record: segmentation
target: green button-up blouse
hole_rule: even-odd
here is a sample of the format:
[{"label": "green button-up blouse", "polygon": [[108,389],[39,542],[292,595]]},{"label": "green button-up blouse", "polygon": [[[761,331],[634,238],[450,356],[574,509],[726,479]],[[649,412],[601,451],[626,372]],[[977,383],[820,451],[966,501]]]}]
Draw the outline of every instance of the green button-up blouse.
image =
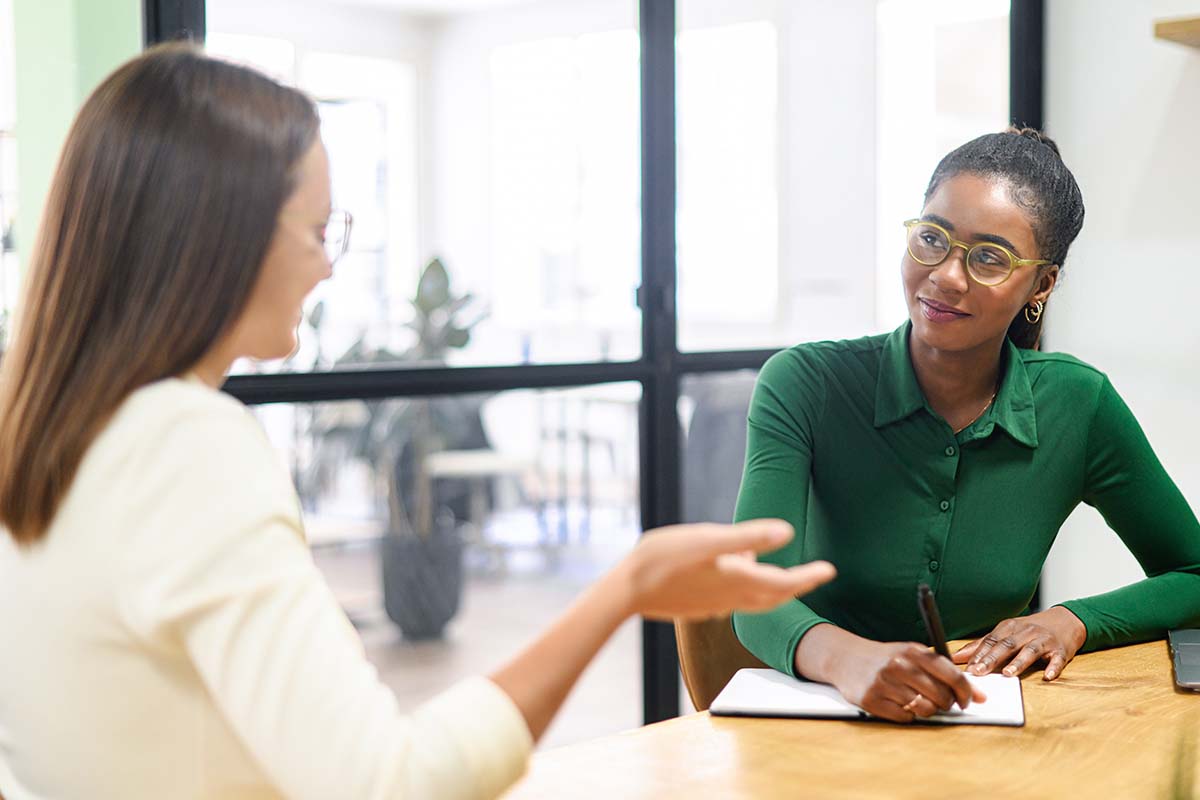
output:
[{"label": "green button-up blouse", "polygon": [[761,560],[786,566],[826,558],[839,568],[836,581],[764,614],[734,614],[734,628],[743,645],[772,667],[793,674],[795,648],[811,626],[827,621],[870,639],[928,641],[916,603],[916,586],[923,581],[934,588],[949,638],[980,635],[1003,619],[1027,613],[1045,558],[1062,524],[1081,501],[1097,508],[1144,568],[1147,578],[1113,592],[1063,603],[1087,626],[1086,650],[1152,639],[1170,628],[1200,622],[1200,523],[1155,455],[1133,415],[1103,373],[1069,355],[1023,350],[1008,342],[1002,358],[1003,378],[992,406],[958,435],[925,401],[910,363],[907,324],[890,334],[849,341],[802,344],[776,354],[761,370],[749,412],[746,463],[735,518],[779,517],[795,525],[796,539]]}]

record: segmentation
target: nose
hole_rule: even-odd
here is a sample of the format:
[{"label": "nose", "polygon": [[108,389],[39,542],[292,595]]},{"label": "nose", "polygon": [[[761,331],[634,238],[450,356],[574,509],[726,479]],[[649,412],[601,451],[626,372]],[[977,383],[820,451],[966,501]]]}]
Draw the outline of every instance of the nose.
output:
[{"label": "nose", "polygon": [[929,279],[938,289],[949,293],[965,293],[969,288],[970,279],[967,273],[966,261],[967,257],[967,249],[956,244],[951,247],[951,251],[943,261],[932,269]]}]

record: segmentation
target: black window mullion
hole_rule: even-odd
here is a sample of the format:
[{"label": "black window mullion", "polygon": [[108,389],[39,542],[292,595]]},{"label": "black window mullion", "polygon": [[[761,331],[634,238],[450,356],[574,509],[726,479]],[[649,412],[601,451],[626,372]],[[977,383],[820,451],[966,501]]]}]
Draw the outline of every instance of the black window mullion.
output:
[{"label": "black window mullion", "polygon": [[1012,124],[1041,130],[1044,126],[1044,0],[1011,0],[1009,23],[1010,52],[1009,85],[1010,119]]},{"label": "black window mullion", "polygon": [[[641,522],[646,529],[677,522],[681,519],[680,436],[677,409],[679,390],[677,369],[675,227],[676,199],[675,57],[676,14],[674,0],[640,0],[639,13],[641,50],[642,284],[639,294],[643,324],[643,358],[651,372],[644,383],[640,412]],[[667,622],[643,621],[643,685],[644,721],[650,723],[679,716],[678,662],[673,626]]]},{"label": "black window mullion", "polygon": [[677,367],[680,374],[693,374],[730,371],[746,369],[760,369],[767,360],[780,350],[775,348],[762,349],[682,353],[677,357]]},{"label": "black window mullion", "polygon": [[[1010,122],[1018,126],[1044,129],[1044,86],[1045,18],[1044,0],[1011,0],[1009,23],[1010,71],[1009,78]],[[1040,579],[1030,600],[1030,608],[1035,611],[1041,608]],[[1042,347],[1047,342],[1043,336]]]},{"label": "black window mullion", "polygon": [[231,376],[223,386],[223,390],[247,404],[393,398],[536,388],[561,388],[617,382],[643,380],[649,372],[642,362],[603,362],[597,363],[507,366],[340,370],[324,372]]},{"label": "black window mullion", "polygon": [[[682,518],[680,430],[677,409],[682,375],[759,368],[776,349],[691,353],[678,353],[676,293],[676,191],[675,66],[676,0],[639,0],[641,54],[642,278],[639,301],[642,311],[642,358],[637,362],[522,366],[356,370],[316,373],[232,376],[224,390],[247,403],[307,402],[450,394],[528,388],[559,388],[623,381],[641,381],[643,391],[639,413],[641,520],[645,529],[675,523]],[[1010,117],[1015,124],[1043,127],[1044,0],[1012,0],[1010,15]],[[649,723],[679,715],[678,663],[672,626],[665,623],[643,622],[644,720]],[[202,42],[206,33],[205,0],[144,0],[144,38],[147,45],[183,38]]]},{"label": "black window mullion", "polygon": [[206,33],[206,0],[143,0],[143,40],[147,47],[160,43],[177,40],[188,40],[203,43]]}]

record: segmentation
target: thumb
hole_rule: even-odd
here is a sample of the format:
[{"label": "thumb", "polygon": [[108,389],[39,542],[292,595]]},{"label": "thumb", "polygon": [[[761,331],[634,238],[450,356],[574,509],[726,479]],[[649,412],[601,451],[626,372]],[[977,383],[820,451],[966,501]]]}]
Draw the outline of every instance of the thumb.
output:
[{"label": "thumb", "polygon": [[716,525],[708,526],[701,546],[706,556],[715,556],[727,553],[749,552],[756,553],[778,549],[792,539],[794,535],[793,527],[784,520],[774,519],[758,519],[731,525]]}]

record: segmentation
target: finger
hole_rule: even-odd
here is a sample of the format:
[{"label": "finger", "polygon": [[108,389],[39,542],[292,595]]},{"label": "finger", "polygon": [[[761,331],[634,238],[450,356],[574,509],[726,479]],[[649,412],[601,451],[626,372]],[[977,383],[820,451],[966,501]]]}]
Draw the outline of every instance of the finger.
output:
[{"label": "finger", "polygon": [[838,572],[832,563],[825,561],[815,561],[786,569],[794,582],[793,597],[805,594],[835,579]]},{"label": "finger", "polygon": [[880,674],[877,684],[877,689],[885,706],[897,706],[902,714],[907,714],[907,718],[894,721],[910,722],[917,717],[926,718],[941,711],[936,701],[928,696],[919,688],[913,686],[909,681],[906,673],[895,671],[885,671]]},{"label": "finger", "polygon": [[760,519],[747,521],[733,525],[706,525],[698,526],[701,530],[697,547],[707,556],[743,551],[766,552],[778,549],[791,540],[794,534],[792,526],[784,520],[774,519]]},{"label": "finger", "polygon": [[923,694],[908,703],[907,707],[916,717],[924,719],[930,717],[949,709],[941,707]]},{"label": "finger", "polygon": [[984,637],[983,644],[969,661],[969,670],[972,674],[981,675],[989,674],[1000,665],[1007,663],[1018,649],[1024,645],[1025,641],[1020,639],[1011,632],[1011,627],[1006,628],[1008,632],[998,633],[1001,629],[999,625],[996,630]]},{"label": "finger", "polygon": [[956,668],[950,661],[929,651],[927,658],[926,669],[940,681],[946,685],[954,696],[955,701],[961,709],[966,709],[971,702],[986,702],[986,694],[980,689],[970,682],[966,673]]},{"label": "finger", "polygon": [[[930,671],[930,665],[925,664],[925,659],[918,656],[915,660],[909,661],[899,674],[898,679],[904,683],[908,690],[909,700],[913,694],[919,694],[929,700],[940,710],[948,710],[956,700],[956,695],[944,677]],[[955,673],[959,671],[952,669]]]},{"label": "finger", "polygon": [[911,722],[915,717],[914,712],[903,706],[913,699],[913,690],[909,687],[896,684],[882,676],[863,699],[863,708],[872,715],[895,722],[904,723]]},{"label": "finger", "polygon": [[717,560],[718,569],[725,580],[740,583],[750,590],[777,593],[785,598],[809,591],[833,579],[837,572],[829,562],[815,562],[788,568],[784,568],[734,556],[720,556]]},{"label": "finger", "polygon": [[980,646],[982,640],[977,639],[964,646],[952,654],[952,662],[956,664],[965,664],[968,660]]},{"label": "finger", "polygon": [[832,579],[836,573],[832,566],[825,562],[818,562],[787,569],[737,558],[718,558],[718,569],[724,589],[742,598],[738,604],[742,610],[768,609],[807,593]]},{"label": "finger", "polygon": [[1033,664],[1043,658],[1049,644],[1047,640],[1040,638],[1026,643],[1003,669],[1002,674],[1010,676],[1020,675]]},{"label": "finger", "polygon": [[889,699],[879,701],[870,707],[863,706],[865,710],[873,716],[897,723],[911,723],[916,717],[915,713],[905,708],[900,704]]},{"label": "finger", "polygon": [[1065,652],[1061,650],[1050,652],[1049,662],[1044,674],[1043,679],[1047,681],[1055,680],[1062,672],[1068,662]]}]

